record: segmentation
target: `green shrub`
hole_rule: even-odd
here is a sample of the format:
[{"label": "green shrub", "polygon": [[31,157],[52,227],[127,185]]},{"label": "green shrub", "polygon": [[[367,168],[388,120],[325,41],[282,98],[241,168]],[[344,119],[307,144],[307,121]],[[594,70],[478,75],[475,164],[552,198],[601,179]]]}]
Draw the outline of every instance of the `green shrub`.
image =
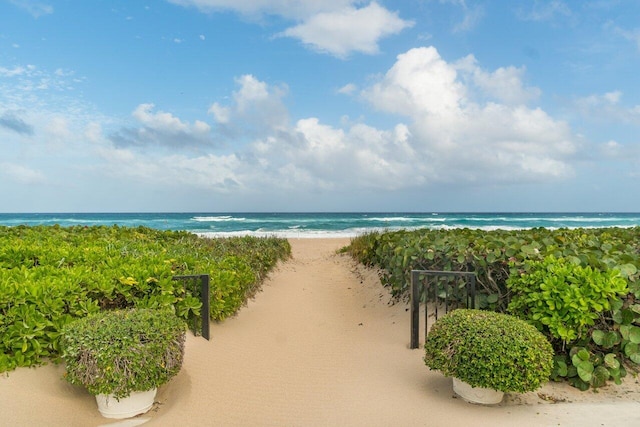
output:
[{"label": "green shrub", "polygon": [[348,251],[358,261],[366,265],[376,266],[382,270],[382,283],[389,288],[396,299],[408,298],[411,270],[475,271],[477,277],[477,296],[476,307],[504,311],[508,303],[508,291],[506,281],[514,268],[519,270],[526,261],[540,261],[549,255],[559,258],[566,258],[584,267],[588,266],[601,271],[617,269],[628,282],[630,293],[640,300],[640,227],[628,228],[560,229],[555,230],[540,228],[524,230],[494,230],[490,231],[471,229],[438,230],[426,229],[367,234],[353,239]]},{"label": "green shrub", "polygon": [[73,322],[63,328],[62,344],[63,350],[62,358],[65,362],[67,372],[65,376],[70,383],[84,386],[92,394],[113,394],[117,398],[127,397],[130,393],[151,390],[167,382],[180,371],[183,359],[186,323],[170,312],[148,309],[132,309],[101,312]]},{"label": "green shrub", "polygon": [[[511,307],[519,315],[535,323],[546,333],[556,352],[552,378],[558,380],[567,379],[569,383],[583,390],[603,385],[610,379],[618,383],[626,374],[626,368],[637,370],[640,363],[640,296],[640,227],[627,228],[561,229],[500,230],[488,231],[467,229],[402,231],[361,236],[353,240],[347,251],[358,261],[382,269],[382,283],[390,288],[394,297],[408,299],[411,270],[475,271],[477,279],[476,308],[505,312],[513,294],[521,293]],[[521,275],[532,269],[531,265],[544,265],[548,257],[564,260],[554,267],[554,274],[540,273],[549,282],[545,287],[554,288],[556,280],[559,284],[555,291],[540,290],[538,281],[530,276],[522,279]],[[511,276],[512,281],[530,281],[516,286],[528,288],[522,292],[509,289],[507,282]],[[587,290],[572,286],[571,282],[592,283]],[[550,324],[543,326],[541,318]],[[535,320],[531,311],[537,311]],[[623,291],[623,282],[628,285]]]},{"label": "green shrub", "polygon": [[566,259],[548,256],[542,261],[531,261],[526,263],[523,271],[519,274],[514,274],[505,282],[512,293],[508,308],[509,312],[532,323],[540,330],[549,334],[554,338],[567,343],[584,338],[603,312],[611,309],[612,303],[628,292],[626,280],[616,270],[598,271],[589,266],[583,267]]},{"label": "green shrub", "polygon": [[120,227],[0,226],[0,373],[21,366],[34,366],[48,359],[56,360],[60,353],[60,333],[63,326],[74,320],[104,309],[146,308],[169,309],[183,319],[200,314],[201,302],[180,281],[172,280],[175,275],[207,274],[211,276],[211,317],[215,320],[222,320],[234,314],[259,288],[266,275],[278,261],[290,257],[291,249],[288,240],[275,238],[238,237],[221,239],[202,238],[190,233],[179,231],[163,231],[142,227],[131,228]]},{"label": "green shrub", "polygon": [[446,376],[455,377],[475,387],[489,388],[505,392],[524,392],[536,390],[549,378],[553,363],[553,350],[549,342],[536,328],[522,320],[509,315],[486,311],[461,309],[450,312],[436,321],[429,332],[425,345],[425,363],[431,370],[439,370]]}]

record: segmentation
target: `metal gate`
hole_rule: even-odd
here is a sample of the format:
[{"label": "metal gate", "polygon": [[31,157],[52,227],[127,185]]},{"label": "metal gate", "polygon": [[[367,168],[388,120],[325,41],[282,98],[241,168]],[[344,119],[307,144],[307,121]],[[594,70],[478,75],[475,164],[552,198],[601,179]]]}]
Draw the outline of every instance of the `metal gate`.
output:
[{"label": "metal gate", "polygon": [[[428,332],[428,320],[429,316],[428,307],[428,301],[435,301],[435,318],[437,321],[438,315],[438,306],[444,299],[444,305],[445,315],[450,309],[457,308],[462,305],[467,308],[475,308],[476,284],[476,276],[474,272],[449,271],[419,270],[411,270],[411,302],[410,306],[411,318],[411,328],[410,349],[418,348],[419,344],[419,330],[420,304],[424,293],[425,309],[425,340]],[[452,278],[465,279],[464,293],[460,288],[457,281],[454,281],[454,285],[450,286],[450,279],[439,290],[440,278]],[[428,278],[436,278],[436,280],[430,282]]]}]

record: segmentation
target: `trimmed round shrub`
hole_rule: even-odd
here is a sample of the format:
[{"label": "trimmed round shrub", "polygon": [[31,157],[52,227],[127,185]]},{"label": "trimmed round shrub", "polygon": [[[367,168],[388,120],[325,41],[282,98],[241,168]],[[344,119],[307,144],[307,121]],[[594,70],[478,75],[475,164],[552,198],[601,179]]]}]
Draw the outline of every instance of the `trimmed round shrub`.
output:
[{"label": "trimmed round shrub", "polygon": [[535,390],[548,380],[553,364],[553,350],[546,337],[533,326],[513,316],[489,311],[459,309],[451,312],[436,321],[429,332],[425,345],[425,363],[431,370],[439,370],[446,376],[452,376],[469,384],[474,387],[488,388],[505,392],[525,392]]},{"label": "trimmed round shrub", "polygon": [[66,365],[65,377],[70,383],[84,386],[92,394],[112,394],[117,398],[127,397],[133,392],[140,392],[153,389],[167,382],[180,371],[183,361],[186,324],[171,311],[148,309],[120,310],[104,311],[70,323],[64,328],[61,342],[63,351],[62,357]]}]

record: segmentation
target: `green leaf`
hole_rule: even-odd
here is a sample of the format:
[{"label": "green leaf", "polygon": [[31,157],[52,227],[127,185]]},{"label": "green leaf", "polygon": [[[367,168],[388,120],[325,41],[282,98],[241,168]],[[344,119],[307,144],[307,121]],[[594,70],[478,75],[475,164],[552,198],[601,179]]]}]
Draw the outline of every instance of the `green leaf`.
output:
[{"label": "green leaf", "polygon": [[498,302],[499,298],[499,295],[497,294],[491,294],[487,296],[487,303],[493,304]]},{"label": "green leaf", "polygon": [[637,269],[635,265],[633,264],[627,263],[629,264],[620,265],[615,268],[617,269],[624,278],[627,278],[637,273]]},{"label": "green leaf", "polygon": [[577,369],[578,375],[582,380],[586,382],[590,382],[592,377],[592,374],[594,370],[594,367],[592,363],[588,361],[582,361],[575,365]]},{"label": "green leaf", "polygon": [[592,338],[595,343],[600,346],[602,346],[604,342],[604,339],[606,332],[601,330],[594,330],[592,333]]},{"label": "green leaf", "polygon": [[624,350],[626,356],[636,364],[640,364],[640,347],[639,345],[635,343],[630,342],[625,345]]},{"label": "green leaf", "polygon": [[567,364],[563,361],[558,361],[560,362],[556,362],[554,369],[556,375],[562,377],[566,377],[568,373],[568,369]]},{"label": "green leaf", "polygon": [[631,326],[630,330],[629,331],[629,339],[632,343],[639,344],[640,344],[640,327],[635,326]]},{"label": "green leaf", "polygon": [[606,367],[614,369],[618,369],[620,367],[620,363],[617,358],[615,354],[611,353],[610,353],[605,356],[604,361]]},{"label": "green leaf", "polygon": [[610,376],[608,369],[603,366],[598,366],[593,372],[590,382],[594,388],[600,387],[605,385]]}]

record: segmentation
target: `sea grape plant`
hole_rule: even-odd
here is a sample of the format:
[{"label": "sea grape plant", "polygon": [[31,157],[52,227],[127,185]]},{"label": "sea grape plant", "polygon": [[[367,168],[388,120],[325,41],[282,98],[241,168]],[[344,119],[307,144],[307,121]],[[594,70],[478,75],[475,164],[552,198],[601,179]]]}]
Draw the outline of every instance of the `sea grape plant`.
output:
[{"label": "sea grape plant", "polygon": [[70,322],[101,310],[136,308],[168,309],[184,319],[200,313],[201,303],[181,282],[172,279],[174,275],[211,274],[210,315],[213,320],[222,320],[234,314],[259,288],[266,275],[278,261],[290,256],[291,247],[286,239],[270,238],[240,237],[225,239],[211,239],[180,231],[163,231],[142,227],[104,227],[17,226],[0,228],[0,373],[21,366],[33,366],[50,359],[56,360],[60,354],[60,334],[63,327]]},{"label": "sea grape plant", "polygon": [[508,307],[509,312],[527,320],[543,331],[564,344],[583,339],[590,329],[603,316],[603,312],[611,310],[612,304],[628,291],[626,281],[617,270],[598,271],[589,266],[584,267],[565,258],[559,258],[549,255],[542,261],[529,261],[521,272],[511,275],[505,284],[512,293]]},{"label": "sea grape plant", "polygon": [[[536,289],[537,282],[520,276],[534,263],[548,264],[554,273],[548,277],[541,281],[547,289],[534,291],[534,295],[521,295],[512,306],[521,315],[539,326],[545,326],[548,339],[553,341],[556,355],[552,379],[566,379],[577,388],[597,387],[610,380],[619,382],[629,369],[637,370],[640,362],[640,227],[626,228],[498,230],[492,231],[466,229],[438,230],[429,229],[365,234],[354,239],[346,250],[359,262],[379,269],[382,283],[389,287],[396,300],[408,299],[411,270],[475,271],[477,280],[476,307],[502,312],[506,311],[514,292],[506,286],[508,279],[530,281],[527,286]],[[581,288],[578,283],[588,284],[588,288]],[[567,304],[562,304],[563,298],[570,300]],[[581,275],[580,279],[573,277],[573,273]]]}]

